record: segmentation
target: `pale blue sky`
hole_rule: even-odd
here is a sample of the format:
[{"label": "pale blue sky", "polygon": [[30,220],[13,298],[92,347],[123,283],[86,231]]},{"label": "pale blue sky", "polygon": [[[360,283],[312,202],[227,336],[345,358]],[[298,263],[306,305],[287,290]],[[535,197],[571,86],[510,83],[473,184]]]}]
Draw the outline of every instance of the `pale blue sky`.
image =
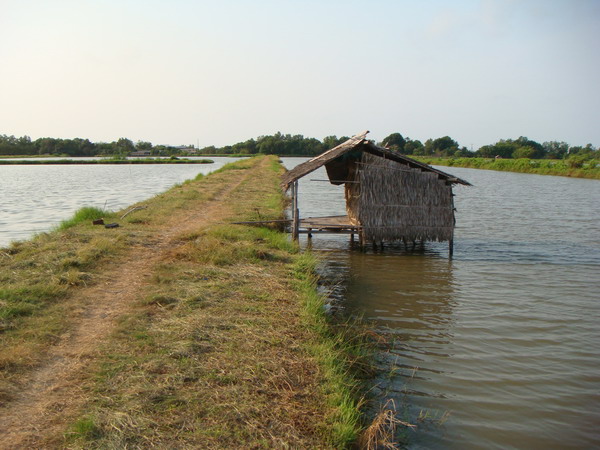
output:
[{"label": "pale blue sky", "polygon": [[247,1],[131,0],[0,0],[0,134],[90,139],[94,141],[111,141],[122,137],[162,144],[224,145],[278,131],[320,138],[331,134],[350,135],[369,128],[377,141],[394,131],[421,140],[447,135],[472,148],[521,135],[540,141],[563,140],[573,145],[600,144],[600,0],[367,1],[313,0]]}]

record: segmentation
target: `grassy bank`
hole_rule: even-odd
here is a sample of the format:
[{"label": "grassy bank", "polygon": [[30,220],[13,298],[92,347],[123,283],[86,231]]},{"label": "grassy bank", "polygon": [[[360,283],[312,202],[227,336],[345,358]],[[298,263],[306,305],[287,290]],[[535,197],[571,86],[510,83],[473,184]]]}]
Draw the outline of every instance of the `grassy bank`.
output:
[{"label": "grassy bank", "polygon": [[215,161],[208,159],[193,160],[186,158],[135,158],[129,159],[101,158],[103,159],[91,160],[65,159],[55,160],[26,159],[20,160],[10,159],[12,160],[0,160],[0,165],[79,165],[102,164],[211,164]]},{"label": "grassy bank", "polygon": [[[0,252],[0,321],[0,399],[6,411],[17,413],[27,394],[34,400],[36,393],[27,387],[50,369],[49,354],[66,358],[75,349],[55,350],[85,341],[85,334],[93,332],[80,324],[91,316],[89,328],[97,322],[93,313],[100,308],[117,308],[111,325],[99,331],[72,370],[59,378],[51,413],[40,414],[35,445],[64,445],[74,448],[116,448],[157,446],[163,448],[344,448],[350,446],[361,429],[356,371],[365,360],[362,344],[345,326],[330,323],[315,289],[314,259],[276,230],[229,225],[228,222],[281,217],[284,200],[277,186],[282,169],[274,157],[240,160],[210,175],[183,184],[138,205],[146,207],[128,214],[87,211],[81,221],[76,220],[27,242],[14,244]],[[89,213],[120,224],[115,230],[91,226]],[[77,385],[77,395],[69,392]]]},{"label": "grassy bank", "polygon": [[413,158],[430,165],[435,165],[455,167],[461,167],[512,172],[585,178],[596,179],[600,179],[600,168],[595,161],[585,163],[581,162],[571,162],[568,160],[543,160],[521,159],[499,159],[477,158],[442,158],[420,157],[412,156]]}]

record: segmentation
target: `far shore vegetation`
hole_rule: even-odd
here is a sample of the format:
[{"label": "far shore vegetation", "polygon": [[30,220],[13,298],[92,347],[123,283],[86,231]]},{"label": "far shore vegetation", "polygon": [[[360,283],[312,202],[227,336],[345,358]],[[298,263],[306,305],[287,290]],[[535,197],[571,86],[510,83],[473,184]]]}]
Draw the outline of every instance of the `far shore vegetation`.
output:
[{"label": "far shore vegetation", "polygon": [[600,179],[600,163],[596,160],[582,160],[578,158],[571,158],[563,160],[528,159],[528,158],[511,159],[495,158],[464,158],[442,157],[413,157],[416,159],[427,164],[432,165],[455,167],[459,167],[512,172],[545,175],[563,176],[579,178]]},{"label": "far shore vegetation", "polygon": [[83,165],[130,164],[211,164],[215,162],[210,159],[192,159],[181,157],[172,156],[167,158],[152,157],[138,158],[115,157],[95,159],[92,160],[88,159],[51,159],[51,160],[35,158],[21,159],[12,158],[4,160],[0,159],[0,165]]},{"label": "far shore vegetation", "polygon": [[[600,179],[600,150],[590,143],[583,145],[573,145],[560,141],[537,142],[526,137],[502,139],[495,143],[481,146],[478,150],[467,149],[449,136],[428,139],[423,142],[394,132],[377,144],[432,164],[577,177]],[[62,156],[67,157],[90,156],[102,156],[124,160],[128,156],[157,157],[198,156],[250,156],[260,154],[286,156],[315,156],[344,142],[348,137],[327,136],[321,140],[300,135],[283,134],[278,132],[273,135],[266,135],[222,147],[211,146],[200,148],[189,145],[175,147],[171,146],[157,145],[144,141],[133,142],[125,137],[110,143],[94,143],[86,139],[66,139],[44,138],[32,140],[27,136],[20,137],[0,135],[0,153],[1,157],[22,156]]]},{"label": "far shore vegetation", "polygon": [[[76,395],[64,399],[44,398],[53,411],[35,410],[35,436],[28,446],[39,448],[351,448],[368,424],[363,423],[361,378],[370,371],[370,344],[355,325],[336,322],[325,312],[324,299],[316,292],[315,257],[275,229],[230,224],[235,221],[281,219],[286,201],[278,186],[283,169],[274,155],[240,160],[212,173],[178,185],[164,193],[118,212],[86,207],[48,233],[0,249],[0,400],[4,412],[14,410],[17,424],[24,421],[22,396],[49,374],[52,360],[75,358],[74,371],[59,375],[59,383],[76,385]],[[110,315],[97,308],[116,308],[118,318],[94,339],[95,348],[70,348],[104,321],[110,323]],[[112,230],[91,223],[99,218],[121,224]],[[2,437],[7,447],[17,442],[9,432]],[[39,395],[60,396],[60,388]]]}]

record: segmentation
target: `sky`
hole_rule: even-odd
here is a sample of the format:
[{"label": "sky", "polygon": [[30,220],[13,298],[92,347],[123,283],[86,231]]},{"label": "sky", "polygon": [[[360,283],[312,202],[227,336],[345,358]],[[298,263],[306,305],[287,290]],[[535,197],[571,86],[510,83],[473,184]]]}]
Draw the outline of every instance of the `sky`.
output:
[{"label": "sky", "polygon": [[123,137],[169,145],[221,146],[277,132],[316,137],[351,135],[370,129],[370,138],[379,141],[393,132],[421,141],[448,135],[472,150],[502,139],[526,136],[539,142],[558,140],[574,145],[600,144],[600,0],[423,0],[419,1],[361,0],[0,0],[0,134],[32,137],[87,138],[95,142],[109,142]]}]

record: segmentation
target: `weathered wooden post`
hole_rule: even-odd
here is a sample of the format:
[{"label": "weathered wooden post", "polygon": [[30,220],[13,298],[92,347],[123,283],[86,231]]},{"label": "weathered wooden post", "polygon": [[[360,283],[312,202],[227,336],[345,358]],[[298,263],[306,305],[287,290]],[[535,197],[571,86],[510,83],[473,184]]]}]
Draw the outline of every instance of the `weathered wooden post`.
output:
[{"label": "weathered wooden post", "polygon": [[453,241],[454,235],[454,230],[456,223],[455,213],[454,200],[454,195],[455,194],[451,193],[451,199],[452,217],[453,227],[452,225],[451,235],[449,241],[449,259],[451,260],[453,257],[454,245]]},{"label": "weathered wooden post", "polygon": [[296,180],[292,185],[292,211],[293,215],[292,228],[292,237],[296,242],[299,238],[299,220],[298,197],[298,181]]}]

